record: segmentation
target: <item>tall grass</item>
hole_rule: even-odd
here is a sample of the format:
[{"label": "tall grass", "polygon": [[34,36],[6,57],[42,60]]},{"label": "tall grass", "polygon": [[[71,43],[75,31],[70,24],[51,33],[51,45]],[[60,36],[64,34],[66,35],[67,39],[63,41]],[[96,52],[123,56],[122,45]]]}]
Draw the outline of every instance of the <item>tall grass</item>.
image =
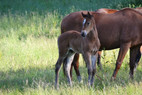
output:
[{"label": "tall grass", "polygon": [[28,36],[32,36],[37,37],[44,36],[49,38],[53,37],[57,37],[60,33],[60,23],[63,17],[69,13],[72,12],[82,10],[87,10],[94,11],[100,8],[112,8],[119,9],[125,7],[133,7],[140,6],[142,5],[138,3],[142,3],[141,1],[125,0],[113,0],[113,2],[110,0],[105,0],[107,1],[101,0],[73,0],[75,1],[69,0],[33,0],[1,0],[0,3],[0,32],[0,38],[1,38],[5,36],[17,35],[17,37],[19,40],[28,38],[26,37]]},{"label": "tall grass", "polygon": [[9,13],[8,14],[8,15],[1,16],[0,18],[1,20],[0,24],[1,28],[0,26],[1,31],[0,34],[1,34],[0,36],[1,38],[5,36],[13,36],[11,35],[17,36],[19,40],[24,39],[26,39],[27,36],[35,36],[33,37],[45,36],[49,38],[54,36],[54,37],[60,34],[60,28],[59,30],[60,26],[59,28],[60,20],[62,20],[58,17],[58,13],[57,12],[53,13],[48,13],[44,15],[43,16],[33,12],[34,13],[28,14],[21,15],[17,15]]},{"label": "tall grass", "polygon": [[55,77],[54,70],[55,64],[57,60],[58,54],[56,39],[57,38],[51,39],[43,37],[38,38],[30,37],[23,41],[14,38],[4,37],[0,42],[0,76],[1,74],[0,83],[0,90],[2,94],[56,94],[77,94],[77,93],[82,95],[87,94],[93,94],[93,93],[105,95],[111,94],[109,95],[118,94],[116,95],[123,94],[127,94],[132,95],[135,93],[138,95],[141,93],[141,82],[142,78],[141,73],[142,72],[141,67],[142,69],[141,63],[138,67],[137,72],[136,72],[134,81],[130,80],[129,77],[129,68],[128,62],[129,57],[128,54],[125,58],[117,77],[117,80],[113,82],[110,81],[110,78],[115,66],[115,59],[113,51],[117,56],[118,50],[109,51],[105,51],[105,59],[102,59],[103,69],[103,71],[97,68],[97,75],[95,78],[95,86],[90,89],[88,88],[87,83],[87,68],[85,68],[85,63],[84,65],[81,57],[80,62],[80,71],[82,76],[83,82],[84,83],[78,83],[75,73],[73,71],[73,87],[71,88],[69,87],[61,69],[60,74],[59,80],[60,82],[60,90],[58,91],[57,92],[54,88],[54,75]]},{"label": "tall grass", "polygon": [[58,91],[54,89],[54,68],[58,57],[57,40],[57,36],[60,35],[60,23],[63,17],[71,12],[82,10],[95,10],[101,8],[112,8],[119,9],[125,7],[134,7],[141,6],[142,1],[138,0],[112,0],[96,0],[0,0],[0,94],[2,95],[8,94],[12,95],[29,94],[37,95],[48,94],[64,94],[62,95],[71,94],[69,95],[76,94],[84,95],[88,94],[111,95],[118,95],[122,94],[126,95],[127,94],[131,95],[135,94],[138,95],[142,94],[141,88],[142,84],[141,82],[142,78],[141,73],[142,72],[141,68],[142,68],[141,64],[139,65],[133,81],[129,79],[128,74],[129,76],[129,64],[128,66],[129,58],[128,53],[124,60],[121,68],[118,74],[117,80],[114,82],[110,82],[110,78],[115,66],[115,62],[118,54],[118,50],[108,51],[103,52],[102,61],[103,67],[103,71],[97,68],[97,75],[100,77],[95,77],[95,85],[90,89],[88,88],[87,83],[87,70],[83,61],[81,57],[80,62],[80,71],[83,79],[83,83],[78,83],[75,73],[73,71],[73,86],[71,89],[68,85],[61,69],[60,74],[60,90]]}]

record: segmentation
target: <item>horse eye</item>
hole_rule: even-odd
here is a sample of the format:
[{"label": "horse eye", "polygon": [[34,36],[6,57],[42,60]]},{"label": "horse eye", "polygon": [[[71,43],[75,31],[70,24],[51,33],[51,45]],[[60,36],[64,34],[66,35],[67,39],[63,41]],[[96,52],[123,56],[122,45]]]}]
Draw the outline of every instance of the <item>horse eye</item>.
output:
[{"label": "horse eye", "polygon": [[87,25],[91,24],[89,23],[88,21]]}]

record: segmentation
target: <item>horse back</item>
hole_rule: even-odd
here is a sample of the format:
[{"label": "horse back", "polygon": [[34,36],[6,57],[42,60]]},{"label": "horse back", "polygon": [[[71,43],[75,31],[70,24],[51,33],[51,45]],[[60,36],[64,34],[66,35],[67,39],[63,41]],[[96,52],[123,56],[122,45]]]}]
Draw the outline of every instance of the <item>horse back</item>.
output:
[{"label": "horse back", "polygon": [[137,11],[141,13],[142,15],[142,7],[139,7],[135,9]]},{"label": "horse back", "polygon": [[113,9],[102,8],[95,11],[99,13],[104,13],[109,14],[117,12],[119,10]]},{"label": "horse back", "polygon": [[[120,47],[121,43],[126,43],[131,41],[132,42],[132,46],[137,45],[135,44],[141,43],[140,39],[142,39],[142,17],[141,13],[138,12],[133,9],[125,8],[127,9],[124,9],[114,13],[115,14],[102,14],[96,13],[94,17],[95,17],[98,33],[99,38],[101,43],[101,47],[107,49],[112,49]],[[137,37],[137,41],[136,39]],[[111,36],[112,35],[114,36]]]}]

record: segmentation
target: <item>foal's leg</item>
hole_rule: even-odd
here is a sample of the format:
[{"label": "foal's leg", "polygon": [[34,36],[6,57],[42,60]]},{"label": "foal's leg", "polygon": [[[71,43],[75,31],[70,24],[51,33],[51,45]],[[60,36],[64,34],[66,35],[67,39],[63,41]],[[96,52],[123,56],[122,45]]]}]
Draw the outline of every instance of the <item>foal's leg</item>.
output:
[{"label": "foal's leg", "polygon": [[92,55],[91,57],[92,63],[92,75],[91,82],[91,86],[93,86],[94,80],[94,76],[96,72],[96,62],[98,55],[97,53],[96,55]]},{"label": "foal's leg", "polygon": [[72,79],[72,67],[74,66],[75,71],[77,76],[78,81],[80,82],[81,80],[81,76],[79,70],[79,54],[75,54],[72,64],[70,72],[70,73]]},{"label": "foal's leg", "polygon": [[120,68],[124,58],[130,46],[130,43],[126,43],[128,44],[124,44],[120,46],[120,48],[117,60],[115,69],[112,76],[111,80],[117,79],[116,78],[116,76]]},{"label": "foal's leg", "polygon": [[136,47],[130,48],[130,65],[129,63],[130,67],[130,78],[133,79],[134,69],[135,71],[138,64],[139,60],[141,56],[140,50],[140,46],[138,46]]},{"label": "foal's leg", "polygon": [[102,51],[99,51],[98,54],[98,59],[97,63],[98,67],[102,70],[101,57],[101,55]]},{"label": "foal's leg", "polygon": [[84,53],[83,55],[83,59],[84,59],[88,69],[88,84],[90,87],[91,83],[91,78],[92,74],[91,61],[91,54],[89,53]]},{"label": "foal's leg", "polygon": [[67,62],[65,68],[66,73],[68,81],[71,87],[72,85],[70,73],[71,64],[73,60],[75,54],[70,54],[72,55],[68,55],[66,61]]},{"label": "foal's leg", "polygon": [[59,71],[62,63],[63,61],[63,57],[59,57],[57,62],[55,66],[55,88],[57,88],[58,90],[59,86],[58,79],[59,75]]}]

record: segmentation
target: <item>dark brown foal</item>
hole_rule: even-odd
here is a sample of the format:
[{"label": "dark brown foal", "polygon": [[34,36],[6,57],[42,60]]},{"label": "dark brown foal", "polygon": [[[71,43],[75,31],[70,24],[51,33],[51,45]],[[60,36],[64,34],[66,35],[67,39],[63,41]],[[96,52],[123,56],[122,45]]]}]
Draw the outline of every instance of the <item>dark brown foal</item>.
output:
[{"label": "dark brown foal", "polygon": [[62,62],[64,62],[65,67],[64,65],[65,72],[67,76],[68,81],[71,87],[72,85],[70,74],[71,63],[72,63],[75,53],[81,53],[88,69],[88,84],[92,86],[94,82],[94,76],[96,72],[96,68],[97,52],[99,50],[100,46],[100,42],[98,38],[97,30],[95,25],[95,21],[92,15],[88,12],[88,14],[86,15],[82,13],[82,17],[84,18],[82,29],[81,35],[78,31],[73,30],[66,32],[59,36],[58,41],[59,56],[58,60],[56,64],[55,71],[55,87],[58,88],[58,80],[59,72]]}]

